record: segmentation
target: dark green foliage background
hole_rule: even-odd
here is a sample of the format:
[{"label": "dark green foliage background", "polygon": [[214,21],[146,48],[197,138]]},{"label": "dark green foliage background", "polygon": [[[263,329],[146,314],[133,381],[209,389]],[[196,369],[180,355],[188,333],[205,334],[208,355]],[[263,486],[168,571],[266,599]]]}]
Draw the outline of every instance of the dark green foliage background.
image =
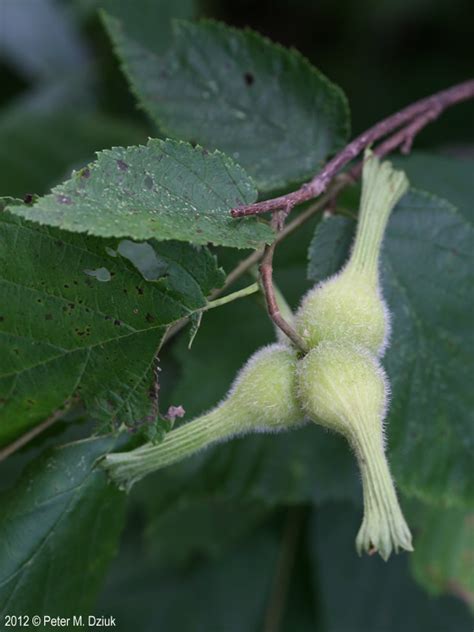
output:
[{"label": "dark green foliage background", "polygon": [[[127,258],[116,254],[123,231],[111,219],[105,231],[95,230],[93,213],[76,220],[65,201],[74,183],[34,206],[23,206],[20,215],[76,230],[87,229],[93,235],[73,234],[35,224],[5,212],[0,221],[0,398],[16,397],[0,420],[1,447],[42,420],[80,386],[86,408],[79,407],[0,466],[0,630],[4,614],[114,615],[120,631],[219,632],[375,632],[468,630],[474,589],[472,566],[472,394],[471,321],[474,124],[472,104],[456,107],[418,137],[414,156],[399,160],[415,187],[396,210],[387,235],[384,254],[384,289],[394,313],[394,345],[385,361],[395,389],[388,430],[390,457],[406,513],[415,535],[415,554],[390,560],[357,559],[353,542],[361,516],[360,484],[354,461],[343,440],[311,425],[293,433],[241,438],[143,480],[126,500],[95,466],[97,457],[115,446],[115,439],[88,437],[115,415],[128,424],[147,415],[153,353],[171,323],[202,308],[210,291],[222,284],[224,276],[248,251],[155,241],[154,278],[148,282]],[[306,62],[254,37],[230,36],[240,66],[219,75],[226,92],[209,108],[206,52],[217,67],[226,38],[214,24],[185,28],[184,50],[171,49],[165,58],[178,74],[154,85],[149,80],[173,39],[170,18],[214,17],[238,28],[249,26],[285,46],[294,46],[348,95],[354,134],[407,103],[466,78],[472,70],[470,3],[462,0],[317,2],[313,0],[258,2],[230,0],[51,0],[19,3],[6,15],[9,38],[0,35],[0,196],[42,195],[82,169],[103,149],[147,144],[147,138],[167,134],[226,152],[256,180],[259,191],[282,190],[308,176],[348,135],[344,96],[307,68]],[[275,339],[260,296],[253,296],[206,313],[191,350],[185,330],[161,351],[161,408],[182,403],[188,419],[214,405],[224,395],[236,371],[255,349]],[[293,308],[313,281],[336,271],[347,255],[358,201],[356,188],[338,198],[338,217],[310,222],[278,248],[274,278]],[[196,241],[245,248],[270,237],[269,227],[260,223],[233,229],[217,215]],[[225,198],[254,199],[252,184],[228,159],[221,161],[232,182],[219,190]],[[185,148],[190,173],[223,181],[211,155]],[[236,108],[236,92],[244,84],[272,97],[247,110],[246,92]],[[109,183],[105,156],[121,161],[135,150],[116,150],[99,159],[98,177]],[[276,86],[269,51],[283,55],[276,66],[293,70]],[[67,276],[81,284],[81,301],[71,312]],[[115,170],[110,209],[121,202],[123,178]],[[104,284],[83,273],[105,267],[115,274]],[[187,223],[184,203],[183,222],[174,239],[191,239],[195,226]],[[183,183],[158,169],[152,176],[179,191]],[[138,188],[126,212],[134,212],[135,198],[148,210],[147,192]],[[117,61],[109,35],[132,84],[131,91]],[[204,212],[212,196],[212,187],[202,187]],[[325,86],[314,113],[311,92]],[[202,42],[196,66],[194,41]],[[137,215],[137,237],[146,235]],[[275,119],[266,121],[273,102]],[[234,288],[253,282],[250,275]],[[40,282],[53,278],[46,291]]]}]

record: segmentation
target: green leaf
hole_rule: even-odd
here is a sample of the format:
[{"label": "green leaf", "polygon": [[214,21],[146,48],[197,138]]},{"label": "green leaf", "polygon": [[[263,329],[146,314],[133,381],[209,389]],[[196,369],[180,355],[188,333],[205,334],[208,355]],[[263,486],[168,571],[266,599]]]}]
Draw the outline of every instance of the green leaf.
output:
[{"label": "green leaf", "polygon": [[105,16],[105,23],[136,96],[158,126],[171,136],[200,143],[210,149],[218,148],[236,159],[256,181],[259,190],[271,190],[312,176],[329,155],[345,144],[348,134],[348,108],[342,92],[295,50],[287,50],[249,30],[242,31],[214,22],[189,23],[175,22],[175,44],[163,58],[141,41],[137,42],[121,23],[109,16]]},{"label": "green leaf", "polygon": [[127,34],[143,46],[158,54],[163,54],[172,42],[172,19],[189,19],[194,17],[195,11],[195,0],[142,0],[138,3],[134,0],[94,0],[104,11],[102,15],[106,25],[112,15],[118,23],[126,25]]},{"label": "green leaf", "polygon": [[21,112],[14,115],[4,116],[0,122],[0,195],[23,196],[27,194],[43,194],[70,174],[72,168],[81,168],[93,158],[96,150],[111,147],[115,145],[128,145],[141,142],[145,137],[144,131],[123,121],[93,114],[70,113],[40,114]]},{"label": "green leaf", "polygon": [[268,514],[268,508],[260,502],[240,502],[220,498],[214,494],[206,496],[192,496],[180,494],[167,498],[162,498],[158,505],[147,500],[145,507],[147,514],[147,524],[146,535],[147,549],[157,562],[161,564],[181,565],[198,556],[217,558],[234,545],[256,527]]},{"label": "green leaf", "polygon": [[[468,308],[472,283],[472,218],[444,200],[413,191],[399,203],[388,226],[382,259],[383,292],[392,314],[392,344],[384,360],[392,384],[392,403],[387,428],[391,463],[398,482],[406,493],[424,499],[452,504],[468,503],[474,498],[474,482],[472,478],[472,426],[469,419],[473,404],[473,392],[470,378],[473,368],[473,358],[467,340],[471,337],[472,319]],[[339,218],[329,218],[318,226],[309,253],[309,276],[316,282],[336,272],[347,257],[356,222]]]},{"label": "green leaf", "polygon": [[474,609],[474,575],[472,571],[474,558],[473,512],[462,509],[428,506],[424,505],[419,508],[414,518],[414,523],[418,526],[415,551],[411,558],[413,574],[419,583],[432,594],[450,593],[465,601],[470,607]]},{"label": "green leaf", "polygon": [[273,233],[268,224],[252,218],[235,221],[228,211],[235,205],[253,202],[257,196],[251,180],[239,166],[219,152],[210,153],[204,149],[181,142],[150,139],[146,146],[113,149],[100,152],[97,160],[86,168],[74,173],[71,179],[53,189],[50,194],[38,200],[34,205],[14,207],[10,211],[27,219],[76,232],[84,232],[104,237],[128,237],[139,240],[154,238],[161,240],[174,239],[199,244],[211,243],[241,248],[259,246],[262,242],[271,240]]},{"label": "green leaf", "polygon": [[169,632],[236,632],[261,630],[278,554],[278,543],[273,531],[263,529],[253,533],[251,538],[233,548],[217,560],[197,558],[183,568],[171,570],[156,566],[155,562],[150,560],[142,548],[135,546],[123,552],[112,569],[108,584],[98,604],[97,613],[113,613],[123,630],[134,630],[141,632],[157,630]]},{"label": "green leaf", "polygon": [[0,533],[0,613],[3,622],[5,615],[36,615],[67,616],[78,613],[89,614],[107,567],[117,548],[117,543],[123,523],[124,495],[108,484],[105,475],[99,468],[93,469],[97,458],[113,448],[114,441],[104,438],[83,441],[56,448],[31,464],[24,473],[18,484],[1,498]]},{"label": "green leaf", "polygon": [[[318,224],[312,241],[308,251],[308,278],[314,281],[318,281],[322,280],[341,269],[347,259],[354,238],[355,222],[344,217],[336,216],[332,216],[329,218],[325,218]],[[387,230],[386,240],[389,236]]]},{"label": "green leaf", "polygon": [[[40,227],[3,212],[0,216],[0,358],[0,444],[10,441],[43,419],[76,392],[85,401],[95,419],[106,422],[113,420],[133,424],[150,414],[149,390],[155,353],[169,324],[206,305],[206,295],[214,284],[220,285],[224,278],[209,250],[180,243],[155,244],[156,255],[166,267],[166,275],[151,283],[125,258],[117,255],[117,241],[88,237]],[[100,281],[98,270],[106,270],[110,281]]]},{"label": "green leaf", "polygon": [[464,216],[472,216],[472,208],[473,190],[472,175],[474,167],[474,161],[470,159],[457,159],[419,152],[415,152],[407,157],[395,157],[393,161],[396,165],[405,170],[413,186],[433,193],[451,202]]},{"label": "green leaf", "polygon": [[467,630],[472,627],[469,613],[463,604],[450,597],[436,599],[428,598],[409,576],[407,555],[394,556],[387,564],[376,556],[359,558],[355,552],[354,539],[360,524],[361,515],[346,504],[330,504],[314,513],[309,533],[310,551],[314,575],[315,597],[325,623],[325,632],[408,632],[418,632],[427,630]]}]

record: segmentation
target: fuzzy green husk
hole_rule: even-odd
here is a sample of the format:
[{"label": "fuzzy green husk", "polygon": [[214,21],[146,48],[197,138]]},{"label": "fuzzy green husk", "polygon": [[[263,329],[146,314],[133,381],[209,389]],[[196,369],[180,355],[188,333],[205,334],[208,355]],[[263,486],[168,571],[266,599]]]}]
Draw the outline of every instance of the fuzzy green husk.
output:
[{"label": "fuzzy green husk", "polygon": [[350,259],[339,273],[314,287],[304,298],[296,316],[296,330],[309,349],[326,340],[349,343],[365,347],[377,355],[382,355],[388,341],[390,325],[388,310],[383,299],[379,283],[379,256],[384,233],[391,211],[408,188],[408,182],[404,173],[395,170],[389,162],[380,162],[371,152],[366,151],[363,173],[361,205],[357,231]]},{"label": "fuzzy green husk", "polygon": [[227,396],[217,407],[206,414],[168,433],[159,445],[146,444],[130,452],[106,455],[101,463],[108,472],[111,478],[123,489],[129,490],[135,482],[152,472],[170,465],[190,456],[212,444],[226,440],[238,435],[253,432],[277,431],[293,427],[303,422],[303,415],[296,398],[296,353],[286,345],[274,344],[259,351],[253,355],[237,376]]},{"label": "fuzzy green husk", "polygon": [[324,342],[314,349],[299,363],[298,398],[305,414],[319,424],[344,435],[354,450],[361,471],[364,496],[364,517],[356,542],[358,552],[377,550],[385,561],[393,550],[412,550],[411,535],[400,508],[384,451],[383,430],[383,421],[387,400],[388,383],[382,367],[366,350],[331,342]]}]

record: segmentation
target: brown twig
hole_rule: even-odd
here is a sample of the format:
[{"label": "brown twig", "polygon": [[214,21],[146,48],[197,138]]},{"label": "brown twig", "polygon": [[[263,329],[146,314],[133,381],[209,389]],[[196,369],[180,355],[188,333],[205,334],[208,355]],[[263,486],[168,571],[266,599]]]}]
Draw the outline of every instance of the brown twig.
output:
[{"label": "brown twig", "polygon": [[[403,152],[408,152],[415,136],[425,125],[434,120],[446,109],[451,106],[474,97],[474,80],[469,80],[420,100],[383,120],[361,134],[352,141],[340,152],[310,181],[297,190],[282,196],[248,205],[236,207],[230,211],[234,218],[286,209],[291,210],[295,205],[313,198],[324,192],[336,174],[344,167],[354,159],[366,148],[382,138],[404,126],[393,138],[388,146],[392,149],[401,146]],[[395,147],[391,145],[396,142]]]},{"label": "brown twig", "polygon": [[408,125],[398,132],[389,137],[388,139],[380,144],[375,151],[381,158],[399,147],[402,154],[408,154],[411,150],[415,136],[427,125],[434,120],[441,114],[442,110],[438,108],[434,107],[432,109],[418,116]]},{"label": "brown twig", "polygon": [[[421,130],[424,127],[438,115],[434,109],[421,115],[408,125],[389,137],[374,148],[374,153],[381,158],[399,148],[402,154],[408,154],[411,150],[412,145],[414,138]],[[361,160],[345,173],[355,181],[360,177],[363,166],[363,160]]]},{"label": "brown twig", "polygon": [[296,332],[290,325],[281,315],[275,296],[272,279],[273,261],[273,257],[276,241],[271,244],[266,246],[260,266],[260,274],[266,302],[268,314],[277,327],[282,330],[285,334],[301,351],[306,352],[306,346]]}]

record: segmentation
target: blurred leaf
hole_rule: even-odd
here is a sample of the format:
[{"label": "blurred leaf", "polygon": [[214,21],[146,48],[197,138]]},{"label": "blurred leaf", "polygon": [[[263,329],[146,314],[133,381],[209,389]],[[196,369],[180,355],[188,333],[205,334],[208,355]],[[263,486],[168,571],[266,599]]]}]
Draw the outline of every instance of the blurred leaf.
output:
[{"label": "blurred leaf", "polygon": [[[308,251],[308,278],[314,281],[321,280],[334,273],[342,267],[346,261],[354,238],[355,222],[345,217],[337,216],[332,216],[324,219],[317,225],[313,240]],[[389,238],[390,225],[386,237],[387,241]]]},{"label": "blurred leaf", "polygon": [[7,57],[21,73],[28,77],[50,81],[56,81],[61,74],[71,72],[87,63],[89,57],[88,52],[73,21],[59,5],[51,0],[36,0],[32,2],[18,2],[18,0],[2,0],[1,12],[2,24],[0,31],[0,53]]},{"label": "blurred leaf", "polygon": [[[193,497],[178,494],[172,502],[170,498],[159,507],[154,506],[152,511],[148,511],[146,532],[148,549],[159,563],[179,565],[199,556],[216,558],[245,536],[268,515],[268,510],[263,504],[255,502],[241,502],[223,499],[213,495]],[[147,503],[148,509],[152,503]]]},{"label": "blurred leaf", "polygon": [[94,467],[96,459],[111,449],[116,441],[103,438],[74,443],[54,449],[28,467],[17,485],[1,498],[0,533],[0,612],[3,621],[5,614],[66,616],[80,613],[89,614],[107,567],[116,550],[118,538],[122,527],[125,496],[107,483],[104,473]]},{"label": "blurred leaf", "polygon": [[[470,302],[472,282],[472,220],[444,200],[417,192],[410,192],[398,205],[387,230],[382,260],[382,270],[384,294],[392,314],[392,345],[384,360],[392,384],[392,401],[388,424],[388,433],[392,466],[398,482],[406,493],[427,499],[442,500],[449,504],[467,503],[473,499],[474,489],[472,475],[472,427],[469,416],[473,403],[473,392],[469,376],[472,372],[472,352],[467,342],[472,336],[472,318],[466,307]],[[347,256],[355,221],[331,217],[318,225],[310,250],[309,276],[315,281],[320,281],[338,270]]]},{"label": "blurred leaf", "polygon": [[96,105],[97,92],[89,66],[85,66],[77,69],[74,73],[62,76],[60,81],[39,84],[28,91],[22,92],[16,97],[10,100],[2,109],[2,118],[14,118],[22,116],[48,116],[73,109],[83,114],[87,113],[94,117],[94,109]]},{"label": "blurred leaf", "polygon": [[63,5],[76,22],[86,20],[90,17],[90,15],[97,11],[98,7],[102,5],[101,0],[57,0],[55,1]]},{"label": "blurred leaf", "polygon": [[252,537],[217,560],[196,562],[178,570],[164,572],[149,561],[141,549],[125,551],[112,569],[108,583],[97,608],[98,613],[113,613],[122,630],[133,630],[137,632],[155,632],[161,630],[168,632],[256,632],[261,629],[267,599],[275,566],[277,553],[277,542],[272,531],[261,530],[253,533]]},{"label": "blurred leaf", "polygon": [[313,594],[313,586],[310,562],[308,558],[307,546],[304,532],[299,538],[297,554],[289,569],[288,593],[284,603],[284,611],[281,616],[282,619],[279,632],[325,632],[324,624]]},{"label": "blurred leaf", "polygon": [[344,94],[295,50],[287,50],[249,30],[240,31],[212,21],[195,24],[184,22],[175,23],[175,46],[162,58],[142,40],[138,41],[118,20],[106,15],[104,20],[126,74],[139,101],[159,127],[171,136],[199,143],[210,149],[219,148],[239,162],[255,180],[260,191],[274,189],[310,177],[327,158],[345,143],[348,133],[348,110]]},{"label": "blurred leaf", "polygon": [[309,543],[314,575],[315,595],[325,623],[325,632],[406,632],[457,630],[469,630],[472,624],[467,608],[454,598],[446,597],[437,599],[429,598],[415,583],[409,575],[406,555],[394,556],[387,564],[377,557],[357,558],[354,541],[362,517],[347,504],[331,504],[315,512],[309,534]]},{"label": "blurred leaf", "polygon": [[419,528],[415,551],[411,559],[414,576],[432,594],[450,593],[462,599],[473,608],[474,604],[474,513],[462,509],[424,506],[419,509],[414,519]]},{"label": "blurred leaf", "polygon": [[404,169],[409,177],[412,186],[429,191],[447,200],[456,207],[465,217],[470,217],[472,213],[474,190],[472,175],[474,168],[474,160],[449,158],[427,153],[415,152],[407,157],[395,157],[393,161],[396,165]]},{"label": "blurred leaf", "polygon": [[9,101],[5,107],[12,112],[42,112],[46,114],[69,107],[88,109],[95,104],[97,93],[95,88],[96,72],[87,43],[79,30],[77,22],[65,7],[61,7],[57,0],[37,0],[31,1],[1,0],[0,58],[4,58],[26,81],[30,81],[32,85]]},{"label": "blurred leaf", "polygon": [[21,112],[10,116],[4,115],[0,120],[0,194],[22,197],[28,193],[43,194],[70,174],[73,168],[80,168],[93,158],[95,151],[117,145],[127,145],[139,143],[146,136],[141,129],[119,120],[93,114],[59,113],[43,115]]},{"label": "blurred leaf", "polygon": [[177,18],[182,19],[193,18],[195,13],[195,0],[141,0],[137,2],[133,0],[95,0],[97,5],[107,12],[102,14],[106,27],[111,16],[115,17],[117,23],[126,26],[127,34],[140,44],[156,54],[163,54],[172,42],[172,20]]},{"label": "blurred leaf", "polygon": [[[187,244],[177,243],[156,244],[157,255],[167,265],[167,275],[155,282],[149,282],[124,258],[116,255],[117,240],[104,240],[40,227],[3,212],[0,217],[0,283],[2,287],[0,315],[0,417],[0,443],[8,442],[46,417],[74,393],[79,393],[97,420],[109,421],[113,419],[132,424],[150,414],[149,388],[151,383],[154,356],[168,325],[204,306],[209,288],[223,278],[212,255],[204,248],[197,249]],[[104,269],[110,280],[105,282],[90,274]]]},{"label": "blurred leaf", "polygon": [[273,232],[267,224],[253,218],[238,220],[231,219],[229,211],[234,205],[255,201],[256,193],[252,181],[238,165],[219,152],[210,153],[203,148],[194,148],[183,142],[150,139],[146,146],[113,149],[100,152],[97,161],[73,175],[71,179],[53,189],[52,193],[42,198],[32,206],[12,207],[12,212],[31,220],[77,232],[85,232],[104,237],[130,237],[134,239],[175,239],[200,244],[213,243],[241,248],[255,247],[272,238]]}]

